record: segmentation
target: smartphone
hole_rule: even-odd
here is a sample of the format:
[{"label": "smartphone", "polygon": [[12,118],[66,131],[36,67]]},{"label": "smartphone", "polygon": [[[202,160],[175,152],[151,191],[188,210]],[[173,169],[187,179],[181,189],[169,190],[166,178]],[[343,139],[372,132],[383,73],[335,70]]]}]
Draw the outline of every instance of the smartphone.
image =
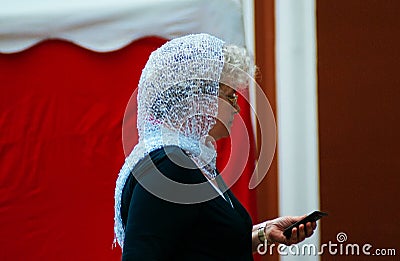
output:
[{"label": "smartphone", "polygon": [[304,224],[304,225],[309,222],[313,222],[318,220],[322,218],[323,216],[327,216],[329,214],[319,211],[315,211],[313,212],[301,220],[293,224],[285,229],[283,233],[286,237],[288,239],[290,239],[292,233],[292,229],[295,227],[299,228],[300,224]]}]

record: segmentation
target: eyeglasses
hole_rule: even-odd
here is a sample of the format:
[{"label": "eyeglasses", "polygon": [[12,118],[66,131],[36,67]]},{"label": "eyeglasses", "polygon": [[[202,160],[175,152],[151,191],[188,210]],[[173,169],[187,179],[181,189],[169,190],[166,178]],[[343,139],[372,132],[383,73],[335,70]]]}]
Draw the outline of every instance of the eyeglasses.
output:
[{"label": "eyeglasses", "polygon": [[233,106],[236,110],[238,114],[240,110],[240,106],[239,108],[237,101],[238,101],[238,95],[235,93],[231,95],[229,95],[229,96],[222,92],[220,92],[220,94],[223,98],[227,99],[232,106],[232,108]]}]

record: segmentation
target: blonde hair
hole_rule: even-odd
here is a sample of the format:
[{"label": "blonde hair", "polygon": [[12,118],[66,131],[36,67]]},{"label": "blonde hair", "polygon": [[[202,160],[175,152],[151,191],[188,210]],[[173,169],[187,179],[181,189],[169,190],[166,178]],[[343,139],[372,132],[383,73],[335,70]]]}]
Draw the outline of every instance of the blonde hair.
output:
[{"label": "blonde hair", "polygon": [[221,81],[235,88],[240,89],[247,88],[249,84],[250,79],[254,77],[258,67],[255,66],[253,57],[249,53],[246,48],[235,45],[223,45],[224,65],[223,70],[221,76]]}]

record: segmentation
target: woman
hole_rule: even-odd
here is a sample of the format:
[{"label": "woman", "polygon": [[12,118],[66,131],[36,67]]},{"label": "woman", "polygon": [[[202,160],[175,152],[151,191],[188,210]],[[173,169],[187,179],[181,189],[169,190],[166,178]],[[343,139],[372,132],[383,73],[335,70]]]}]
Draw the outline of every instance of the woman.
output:
[{"label": "woman", "polygon": [[152,53],[141,75],[138,92],[138,118],[137,122],[139,141],[127,158],[117,180],[115,199],[115,233],[117,241],[123,249],[123,260],[252,260],[252,254],[260,243],[273,242],[288,244],[297,243],[312,234],[316,226],[315,222],[293,229],[289,240],[282,235],[283,230],[302,217],[285,217],[253,225],[249,215],[223,181],[215,167],[216,155],[214,141],[222,137],[228,136],[234,115],[238,110],[236,90],[246,87],[248,80],[246,72],[252,73],[250,60],[243,48],[227,45],[218,38],[205,34],[197,34],[174,39],[168,42]]}]

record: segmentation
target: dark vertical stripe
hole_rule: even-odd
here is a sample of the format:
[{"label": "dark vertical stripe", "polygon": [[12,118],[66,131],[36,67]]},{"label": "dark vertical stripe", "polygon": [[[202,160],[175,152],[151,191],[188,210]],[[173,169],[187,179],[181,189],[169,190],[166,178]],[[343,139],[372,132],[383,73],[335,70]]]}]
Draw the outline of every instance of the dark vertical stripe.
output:
[{"label": "dark vertical stripe", "polygon": [[[255,0],[254,4],[255,14],[255,23],[256,63],[260,70],[260,74],[257,81],[267,96],[276,117],[276,95],[275,72],[275,0]],[[278,216],[278,189],[277,166],[277,151],[267,175],[262,182],[257,188],[258,216],[259,217],[258,221],[274,218]],[[263,260],[279,260],[278,255],[275,253],[273,257],[267,255],[261,259]],[[258,152],[262,145],[259,141],[260,139],[258,138],[257,144]],[[260,130],[258,125],[257,128],[257,136],[260,137]],[[263,112],[257,111],[258,114]]]}]

